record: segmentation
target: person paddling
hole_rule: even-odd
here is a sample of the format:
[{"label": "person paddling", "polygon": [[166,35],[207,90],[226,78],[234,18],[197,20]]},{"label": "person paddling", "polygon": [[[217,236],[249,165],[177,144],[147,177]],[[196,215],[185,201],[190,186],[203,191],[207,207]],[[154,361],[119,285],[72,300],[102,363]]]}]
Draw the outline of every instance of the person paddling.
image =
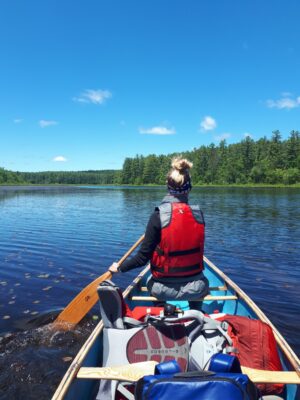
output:
[{"label": "person paddling", "polygon": [[124,261],[121,266],[115,261],[109,268],[110,273],[123,272],[143,266],[150,260],[151,270],[151,276],[147,283],[147,287],[150,293],[161,301],[170,300],[189,300],[191,309],[195,307],[192,301],[203,297],[209,292],[208,281],[203,272],[204,267],[203,260],[205,232],[205,224],[203,214],[199,206],[188,205],[188,196],[192,187],[189,170],[194,165],[186,159],[178,157],[172,160],[172,167],[167,176],[167,182],[168,194],[164,197],[160,206],[156,207],[149,219],[146,230],[144,240],[137,254],[131,258]]}]

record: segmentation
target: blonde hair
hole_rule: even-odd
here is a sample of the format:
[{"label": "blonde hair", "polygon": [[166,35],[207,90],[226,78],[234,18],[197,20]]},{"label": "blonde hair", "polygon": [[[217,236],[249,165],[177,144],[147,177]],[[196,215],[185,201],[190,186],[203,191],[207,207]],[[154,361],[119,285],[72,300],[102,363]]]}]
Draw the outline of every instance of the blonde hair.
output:
[{"label": "blonde hair", "polygon": [[187,160],[180,157],[176,157],[172,159],[171,166],[172,167],[167,176],[167,181],[168,185],[177,187],[181,186],[185,183],[190,179],[189,169],[193,168],[193,163]]}]

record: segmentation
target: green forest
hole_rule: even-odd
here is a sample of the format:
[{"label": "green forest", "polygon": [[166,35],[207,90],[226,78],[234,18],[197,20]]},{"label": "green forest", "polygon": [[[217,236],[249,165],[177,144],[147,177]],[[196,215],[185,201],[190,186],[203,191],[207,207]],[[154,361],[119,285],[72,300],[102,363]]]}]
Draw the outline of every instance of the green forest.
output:
[{"label": "green forest", "polygon": [[[248,136],[238,143],[228,145],[224,139],[217,146],[213,143],[208,146],[201,146],[190,151],[184,151],[180,154],[193,162],[192,177],[194,185],[206,185],[215,184],[219,185],[268,184],[280,184],[289,185],[300,183],[300,132],[292,130],[287,140],[282,140],[279,130],[273,132],[270,139],[264,137],[256,141]],[[125,159],[122,170],[59,171],[33,172],[12,172],[0,167],[0,184],[92,184],[96,185],[109,184],[138,185],[156,184],[161,185],[165,184],[167,173],[170,167],[171,159],[178,154],[159,155],[151,154],[147,156],[137,155],[132,158]]]}]

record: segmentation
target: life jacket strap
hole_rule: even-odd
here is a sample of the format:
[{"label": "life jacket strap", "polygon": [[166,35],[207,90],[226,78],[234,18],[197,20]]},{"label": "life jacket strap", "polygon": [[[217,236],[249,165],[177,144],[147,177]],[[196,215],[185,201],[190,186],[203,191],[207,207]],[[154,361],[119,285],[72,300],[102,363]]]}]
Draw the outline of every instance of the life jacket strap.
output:
[{"label": "life jacket strap", "polygon": [[[194,265],[187,266],[181,267],[169,267],[168,269],[168,273],[171,274],[181,273],[190,272],[194,272],[199,271],[200,267],[200,264],[196,264]],[[151,264],[152,271],[153,270],[159,272],[164,272],[164,267],[157,266],[153,264]]]},{"label": "life jacket strap", "polygon": [[187,249],[189,250],[173,251],[168,253],[168,256],[171,257],[181,256],[193,254],[197,253],[201,251],[201,248],[199,247],[195,247],[197,248]]},{"label": "life jacket strap", "polygon": [[183,256],[197,253],[201,251],[201,247],[200,246],[195,248],[184,250],[173,251],[168,253],[165,253],[158,245],[155,250],[158,254],[160,256],[167,255],[165,256],[172,257]]}]

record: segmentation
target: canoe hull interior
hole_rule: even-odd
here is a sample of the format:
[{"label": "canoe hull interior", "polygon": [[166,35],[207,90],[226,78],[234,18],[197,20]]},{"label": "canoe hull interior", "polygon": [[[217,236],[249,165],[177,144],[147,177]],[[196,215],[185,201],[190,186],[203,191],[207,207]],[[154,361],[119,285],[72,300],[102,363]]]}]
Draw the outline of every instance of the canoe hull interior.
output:
[{"label": "canoe hull interior", "polygon": [[[244,316],[255,319],[267,319],[258,307],[228,278],[215,267],[209,260],[205,259],[206,266],[205,273],[209,281],[210,287],[210,296],[204,300],[201,307],[206,314],[221,313]],[[80,367],[102,367],[102,354],[103,350],[102,341],[102,323],[100,322],[98,327],[98,331],[92,333],[88,340],[89,344],[86,348],[80,351],[72,364],[54,396],[52,400],[65,399],[69,400],[80,399],[94,399],[100,383],[92,379],[80,379],[76,378],[76,373]],[[154,306],[158,303],[150,297],[152,296],[147,292],[146,283],[149,276],[149,270],[145,269],[124,292],[127,303],[132,310],[136,306]],[[281,343],[277,340],[280,357],[285,370],[294,370],[295,363],[297,359],[285,341]],[[295,400],[300,399],[300,394],[299,385],[287,384],[283,398],[286,400]],[[188,309],[188,302],[184,301],[173,301],[172,303],[184,310]]]}]

